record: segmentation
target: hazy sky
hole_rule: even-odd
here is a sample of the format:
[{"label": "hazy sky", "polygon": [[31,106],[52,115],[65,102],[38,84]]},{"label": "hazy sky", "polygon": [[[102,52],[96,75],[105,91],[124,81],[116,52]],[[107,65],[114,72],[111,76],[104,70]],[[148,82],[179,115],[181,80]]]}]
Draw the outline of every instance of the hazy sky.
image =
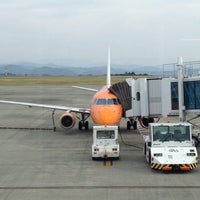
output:
[{"label": "hazy sky", "polygon": [[160,64],[175,62],[178,56],[183,56],[183,60],[187,61],[194,60],[200,60],[200,0],[0,0],[0,63],[27,62],[31,62],[46,63],[51,62],[57,64],[68,62],[74,64],[81,63],[88,65],[92,63],[107,63],[107,47],[111,46],[111,63],[122,64],[156,65]]}]

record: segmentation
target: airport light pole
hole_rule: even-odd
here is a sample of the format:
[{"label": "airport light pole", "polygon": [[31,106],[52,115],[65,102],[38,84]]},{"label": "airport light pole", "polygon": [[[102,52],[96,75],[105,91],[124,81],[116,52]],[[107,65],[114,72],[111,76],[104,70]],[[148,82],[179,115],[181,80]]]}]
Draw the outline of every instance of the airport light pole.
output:
[{"label": "airport light pole", "polygon": [[184,114],[185,108],[184,102],[183,83],[184,76],[183,69],[183,61],[182,57],[178,57],[177,62],[178,78],[178,91],[179,107],[179,120],[181,121],[185,121],[185,112]]}]

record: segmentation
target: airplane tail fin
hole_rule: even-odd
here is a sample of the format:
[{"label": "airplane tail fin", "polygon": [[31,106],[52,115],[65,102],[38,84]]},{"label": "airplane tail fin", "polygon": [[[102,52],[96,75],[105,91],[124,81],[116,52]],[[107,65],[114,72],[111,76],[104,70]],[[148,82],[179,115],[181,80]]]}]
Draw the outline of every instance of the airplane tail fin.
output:
[{"label": "airplane tail fin", "polygon": [[110,48],[108,48],[108,57],[107,70],[107,87],[109,88],[111,85],[111,78],[110,65]]}]

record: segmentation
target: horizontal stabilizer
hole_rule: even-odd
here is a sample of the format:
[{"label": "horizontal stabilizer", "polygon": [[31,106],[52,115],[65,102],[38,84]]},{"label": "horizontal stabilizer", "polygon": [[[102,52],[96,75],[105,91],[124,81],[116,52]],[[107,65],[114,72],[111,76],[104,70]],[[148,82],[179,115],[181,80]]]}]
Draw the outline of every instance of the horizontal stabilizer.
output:
[{"label": "horizontal stabilizer", "polygon": [[95,92],[99,91],[97,89],[89,88],[78,86],[72,86],[72,87],[80,89],[90,91]]}]

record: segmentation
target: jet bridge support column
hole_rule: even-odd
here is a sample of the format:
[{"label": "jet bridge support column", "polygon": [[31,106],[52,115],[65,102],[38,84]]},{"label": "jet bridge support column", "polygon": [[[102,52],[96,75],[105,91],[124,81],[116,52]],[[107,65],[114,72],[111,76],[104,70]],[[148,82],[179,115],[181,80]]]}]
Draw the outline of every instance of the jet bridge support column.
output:
[{"label": "jet bridge support column", "polygon": [[184,77],[183,72],[183,62],[182,57],[178,57],[177,65],[178,75],[178,91],[179,107],[179,120],[181,121],[185,121],[185,114],[184,110],[185,111],[184,101],[183,82]]}]

